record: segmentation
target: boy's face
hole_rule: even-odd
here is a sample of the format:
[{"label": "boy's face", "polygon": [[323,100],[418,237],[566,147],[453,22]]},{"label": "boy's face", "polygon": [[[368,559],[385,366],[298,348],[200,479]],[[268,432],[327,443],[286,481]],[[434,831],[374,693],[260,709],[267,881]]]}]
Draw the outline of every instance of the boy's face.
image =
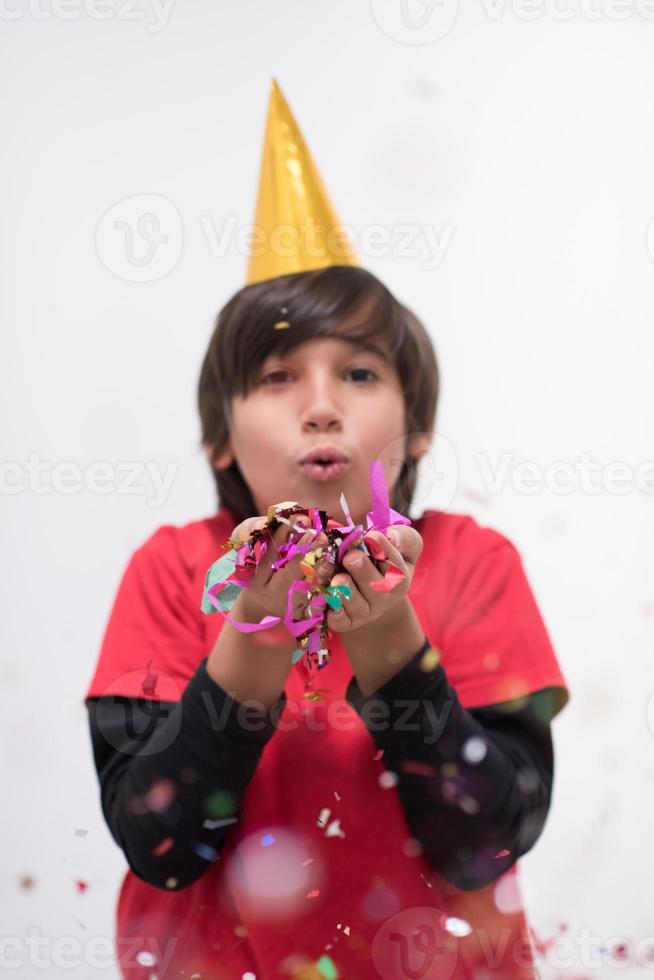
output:
[{"label": "boy's face", "polygon": [[[354,522],[365,524],[365,514],[370,510],[369,473],[370,462],[381,459],[390,495],[398,478],[405,455],[405,405],[401,384],[394,365],[381,355],[339,338],[320,338],[303,343],[285,355],[273,354],[262,364],[248,397],[237,396],[232,399],[232,428],[229,446],[213,460],[220,469],[236,461],[255,501],[258,514],[265,515],[269,506],[286,500],[318,508],[345,521],[339,499],[344,492]],[[332,477],[323,469],[301,465],[301,460],[315,449],[335,449],[347,458],[346,466]]]}]

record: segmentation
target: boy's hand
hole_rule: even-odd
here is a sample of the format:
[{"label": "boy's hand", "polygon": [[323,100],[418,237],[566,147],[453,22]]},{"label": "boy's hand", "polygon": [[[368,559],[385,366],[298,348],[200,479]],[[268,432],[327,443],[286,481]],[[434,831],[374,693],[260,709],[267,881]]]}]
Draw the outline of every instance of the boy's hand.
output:
[{"label": "boy's hand", "polygon": [[[279,559],[278,549],[292,533],[292,528],[282,522],[273,534],[267,533],[268,547],[254,574],[248,581],[249,588],[244,588],[239,597],[251,609],[253,604],[261,608],[262,612],[283,619],[287,609],[289,588],[294,581],[302,581],[305,577],[300,567],[303,555],[297,554],[282,568],[276,571],[271,568],[271,564]],[[305,514],[290,518],[294,524],[311,528],[299,539],[298,544],[305,545],[312,540],[314,549],[328,544],[325,533],[317,534]],[[256,528],[263,526],[267,519],[260,516],[247,519],[233,529],[230,537],[246,540]],[[293,614],[296,619],[304,618],[309,615],[307,611],[306,594],[298,589],[293,596]],[[321,582],[326,583],[334,569],[321,558],[315,565],[316,573]]]},{"label": "boy's hand", "polygon": [[[347,573],[338,572],[332,579],[331,585],[347,585],[353,590],[350,600],[345,599],[339,612],[330,609],[327,615],[327,626],[338,632],[353,631],[400,612],[412,580],[416,564],[423,547],[422,537],[415,528],[407,525],[396,525],[388,529],[388,534],[397,535],[397,544],[393,544],[381,531],[371,531],[365,537],[372,537],[380,544],[389,560],[403,572],[404,580],[396,584],[390,592],[376,591],[371,587],[371,583],[383,581],[384,576],[375,567],[369,558],[360,549],[351,548],[342,560]],[[384,573],[389,568],[385,562],[382,566]]]}]

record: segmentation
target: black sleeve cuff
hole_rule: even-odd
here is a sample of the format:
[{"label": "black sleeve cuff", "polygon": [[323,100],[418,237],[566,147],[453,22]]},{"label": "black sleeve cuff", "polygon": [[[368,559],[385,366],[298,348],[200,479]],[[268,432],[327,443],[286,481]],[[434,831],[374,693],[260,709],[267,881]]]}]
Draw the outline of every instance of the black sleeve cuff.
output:
[{"label": "black sleeve cuff", "polygon": [[359,715],[380,744],[384,741],[383,735],[397,729],[403,731],[402,721],[410,713],[420,715],[419,706],[421,702],[427,701],[438,707],[448,697],[448,686],[445,672],[436,655],[431,663],[427,653],[433,647],[426,636],[423,644],[413,657],[390,679],[376,691],[366,696],[361,691],[354,675],[345,691],[345,699]]}]

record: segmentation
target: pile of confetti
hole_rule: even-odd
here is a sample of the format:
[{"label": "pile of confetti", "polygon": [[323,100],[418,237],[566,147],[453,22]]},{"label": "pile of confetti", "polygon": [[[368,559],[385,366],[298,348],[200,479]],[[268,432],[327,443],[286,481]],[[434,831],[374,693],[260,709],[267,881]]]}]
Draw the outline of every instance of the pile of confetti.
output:
[{"label": "pile of confetti", "polygon": [[[370,464],[369,480],[372,509],[366,515],[367,528],[353,522],[344,493],[340,497],[345,523],[316,508],[304,508],[297,502],[285,501],[269,507],[266,522],[245,540],[230,538],[223,548],[230,549],[210,566],[206,576],[201,606],[205,614],[220,613],[240,632],[253,632],[272,628],[282,622],[299,645],[291,657],[294,664],[304,656],[309,667],[323,668],[329,661],[327,614],[329,607],[337,611],[352,595],[349,587],[322,583],[316,571],[316,564],[323,559],[333,564],[332,576],[345,570],[342,563],[345,555],[351,548],[363,550],[383,577],[371,586],[378,591],[390,591],[404,577],[402,571],[389,561],[380,545],[368,534],[374,530],[384,532],[392,525],[411,524],[411,520],[391,508],[381,460],[376,460]],[[248,584],[271,545],[276,548],[272,536],[282,522],[292,528],[287,539],[277,550],[278,557],[271,564],[274,573],[283,568],[298,554],[302,556],[300,566],[303,576],[292,583],[288,591],[285,617],[266,615],[257,623],[238,622],[228,615],[243,588],[249,588]],[[294,593],[305,592],[307,616],[296,620],[293,610]],[[313,542],[323,532],[327,539],[327,545],[315,547]],[[301,515],[309,519],[309,527],[296,523]],[[302,545],[299,541],[309,532],[313,532],[309,541]],[[381,570],[384,563],[388,565],[386,571]]]}]

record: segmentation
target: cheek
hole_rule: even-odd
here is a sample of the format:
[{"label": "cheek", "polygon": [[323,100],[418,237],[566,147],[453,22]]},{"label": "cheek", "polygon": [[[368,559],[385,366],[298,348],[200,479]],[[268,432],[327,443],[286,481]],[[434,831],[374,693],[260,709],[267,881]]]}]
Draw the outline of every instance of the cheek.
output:
[{"label": "cheek", "polygon": [[405,411],[403,402],[391,398],[385,397],[365,405],[365,410],[357,414],[357,425],[362,443],[371,446],[377,455],[397,455],[402,456],[405,436]]}]

